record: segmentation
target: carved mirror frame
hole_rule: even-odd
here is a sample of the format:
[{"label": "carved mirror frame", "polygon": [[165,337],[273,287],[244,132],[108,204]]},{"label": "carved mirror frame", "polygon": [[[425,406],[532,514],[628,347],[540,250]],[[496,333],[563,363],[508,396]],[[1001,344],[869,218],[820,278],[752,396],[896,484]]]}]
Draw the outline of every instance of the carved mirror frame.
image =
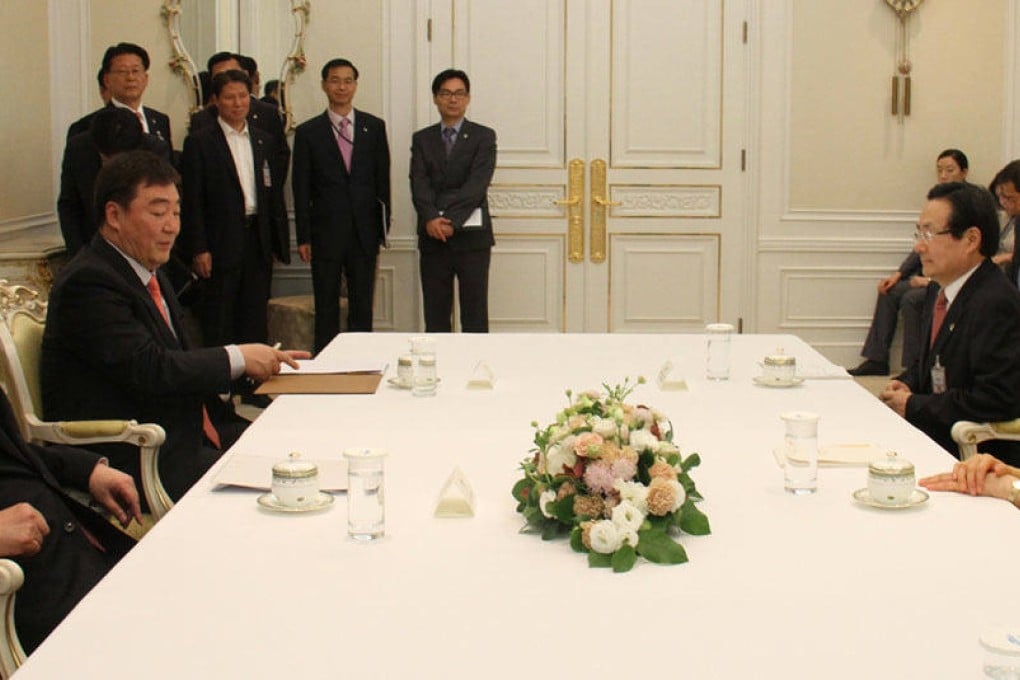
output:
[{"label": "carved mirror frame", "polygon": [[[287,87],[306,69],[307,61],[304,51],[304,39],[310,13],[310,0],[290,0],[291,12],[294,23],[294,35],[290,49],[282,64],[279,80],[280,84],[279,96],[281,113],[284,117],[284,126],[288,133],[294,129],[293,113],[287,94]],[[171,69],[183,78],[192,102],[188,111],[192,114],[202,109],[203,102],[199,71],[183,42],[180,32],[180,19],[182,11],[181,0],[163,0],[161,12],[169,34],[173,56],[170,63]]]}]

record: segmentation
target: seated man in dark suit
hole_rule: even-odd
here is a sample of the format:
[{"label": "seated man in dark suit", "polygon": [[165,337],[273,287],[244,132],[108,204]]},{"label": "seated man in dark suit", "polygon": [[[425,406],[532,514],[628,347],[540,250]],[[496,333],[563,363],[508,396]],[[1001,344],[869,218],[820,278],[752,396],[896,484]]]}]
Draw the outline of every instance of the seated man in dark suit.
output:
[{"label": "seated man in dark suit", "polygon": [[[168,162],[144,150],[123,153],[105,164],[96,181],[96,218],[102,225],[96,236],[61,272],[51,291],[40,368],[44,411],[50,419],[133,419],[160,424],[166,430],[166,440],[160,451],[159,470],[164,485],[172,498],[177,501],[248,425],[218,395],[229,391],[231,382],[243,375],[261,381],[278,372],[281,363],[297,366],[292,356],[303,357],[308,353],[285,353],[262,344],[190,349],[183,335],[180,308],[160,267],[167,261],[180,228],[179,175]],[[115,467],[130,473],[141,486],[137,448],[113,445],[101,449]]]},{"label": "seated man in dark suit", "polygon": [[[108,48],[104,55],[102,63],[103,82],[109,97],[106,107],[116,106],[129,109],[139,120],[145,133],[161,138],[172,148],[169,118],[166,114],[142,105],[142,97],[147,86],[150,61],[148,53],[144,48],[132,43],[119,43]],[[94,112],[81,118],[69,127],[67,137],[69,141],[74,136],[88,131]]]},{"label": "seated man in dark suit", "polygon": [[[924,274],[942,287],[929,286],[922,324],[922,344],[918,360],[882,392],[880,399],[955,456],[959,454],[949,432],[958,420],[987,421],[1009,420],[1020,416],[1020,294],[990,258],[998,251],[999,229],[994,200],[986,189],[966,183],[948,183],[931,188],[918,222],[915,248],[921,258]],[[1010,465],[1020,463],[1018,442],[998,441],[985,443],[985,447]]]},{"label": "seated man in dark suit", "polygon": [[103,163],[110,158],[125,151],[144,148],[169,159],[169,148],[164,140],[145,134],[137,117],[128,110],[118,107],[109,107],[97,111],[91,118],[91,127],[89,131],[72,137],[67,143],[62,164],[60,194],[57,202],[58,216],[68,255],[72,256],[91,239],[97,228],[93,199],[95,180]]},{"label": "seated man in dark suit", "polygon": [[28,445],[23,439],[6,395],[0,392],[0,509],[0,557],[12,558],[25,572],[25,583],[18,592],[15,621],[19,638],[26,652],[31,653],[122,556],[129,551],[136,542],[105,519],[68,496],[64,488],[87,491],[125,527],[132,519],[140,521],[139,499],[135,485],[129,476],[110,467],[95,453],[69,447]]}]

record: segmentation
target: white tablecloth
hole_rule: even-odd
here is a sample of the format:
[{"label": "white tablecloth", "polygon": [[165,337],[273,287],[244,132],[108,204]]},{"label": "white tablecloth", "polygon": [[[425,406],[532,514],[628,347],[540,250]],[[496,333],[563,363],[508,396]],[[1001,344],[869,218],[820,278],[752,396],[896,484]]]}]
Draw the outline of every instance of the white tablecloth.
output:
[{"label": "white tablecloth", "polygon": [[[780,346],[806,363],[823,359],[793,336],[735,336],[730,381],[705,382],[703,335],[438,335],[439,395],[425,400],[383,383],[375,396],[282,396],[259,418],[229,455],[336,457],[347,447],[382,447],[391,453],[386,462],[386,537],[367,546],[347,539],[345,497],[321,515],[273,515],[256,507],[256,491],[213,490],[212,470],[76,609],[18,673],[18,680],[37,678],[552,678],[623,677],[749,678],[978,677],[984,655],[977,638],[989,626],[1020,623],[1014,576],[1020,561],[1020,514],[1001,501],[939,493],[922,509],[883,512],[855,505],[850,494],[867,483],[863,468],[821,468],[818,494],[799,498],[783,492],[783,474],[770,453],[783,437],[782,412],[800,408],[820,413],[820,444],[871,443],[914,461],[919,476],[949,469],[953,459],[851,380],[811,380],[792,390],[753,386],[759,359]],[[682,538],[691,562],[667,568],[642,561],[627,575],[592,568],[566,544],[517,533],[522,524],[509,491],[532,444],[531,420],[546,424],[567,402],[564,389],[586,389],[640,375],[651,379],[630,398],[668,413],[684,453],[698,451],[704,463],[693,472],[714,532],[710,536]],[[390,377],[409,336],[397,334],[347,334],[330,345],[328,355],[390,361]],[[461,466],[478,496],[476,517],[438,520],[431,515],[438,491],[454,466]],[[652,379],[669,358],[689,380],[687,392],[661,392]],[[467,390],[466,381],[479,360],[487,360],[498,378],[493,391]]]}]

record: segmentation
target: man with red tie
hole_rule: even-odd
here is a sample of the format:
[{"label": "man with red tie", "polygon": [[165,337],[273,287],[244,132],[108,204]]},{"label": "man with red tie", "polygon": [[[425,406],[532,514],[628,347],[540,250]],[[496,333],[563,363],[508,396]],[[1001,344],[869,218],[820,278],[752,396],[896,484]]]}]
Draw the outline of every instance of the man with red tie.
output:
[{"label": "man with red tie", "polygon": [[[191,349],[182,333],[181,310],[160,267],[166,263],[180,229],[179,175],[166,161],[146,151],[122,153],[104,166],[96,180],[96,210],[100,231],[61,272],[51,292],[40,367],[44,413],[49,419],[132,419],[160,424],[166,430],[166,440],[159,454],[159,473],[172,499],[178,500],[240,435],[248,422],[236,415],[231,404],[219,399],[242,374],[261,381],[278,372],[282,362],[297,367],[294,358],[307,357],[307,353],[282,352],[262,344],[243,344]],[[131,474],[141,487],[137,448],[121,445],[95,447],[109,458],[111,465]]]},{"label": "man with red tie", "polygon": [[[915,239],[925,275],[940,285],[929,287],[922,324],[922,346],[918,360],[886,388],[879,397],[889,406],[954,455],[959,455],[949,431],[958,420],[997,421],[1020,417],[1020,293],[990,259],[998,250],[999,227],[993,196],[983,188],[968,183],[949,183],[932,187],[919,217]],[[987,449],[1009,464],[1020,464],[1020,447],[1017,442],[987,442]]]}]

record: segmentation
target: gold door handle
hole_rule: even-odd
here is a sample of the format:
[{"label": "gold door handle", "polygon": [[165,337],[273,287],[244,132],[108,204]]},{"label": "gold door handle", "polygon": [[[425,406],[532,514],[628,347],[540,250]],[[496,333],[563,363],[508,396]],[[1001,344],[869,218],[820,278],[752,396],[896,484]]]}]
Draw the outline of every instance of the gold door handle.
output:
[{"label": "gold door handle", "polygon": [[607,235],[606,219],[607,208],[620,203],[606,200],[607,190],[607,165],[605,160],[601,159],[592,160],[590,173],[591,179],[590,189],[591,193],[590,218],[590,247],[589,260],[594,263],[603,263],[606,259]]},{"label": "gold door handle", "polygon": [[584,259],[584,209],[583,205],[585,164],[582,159],[572,159],[568,165],[568,198],[554,201],[555,205],[568,206],[568,261],[573,264],[582,263]]}]

